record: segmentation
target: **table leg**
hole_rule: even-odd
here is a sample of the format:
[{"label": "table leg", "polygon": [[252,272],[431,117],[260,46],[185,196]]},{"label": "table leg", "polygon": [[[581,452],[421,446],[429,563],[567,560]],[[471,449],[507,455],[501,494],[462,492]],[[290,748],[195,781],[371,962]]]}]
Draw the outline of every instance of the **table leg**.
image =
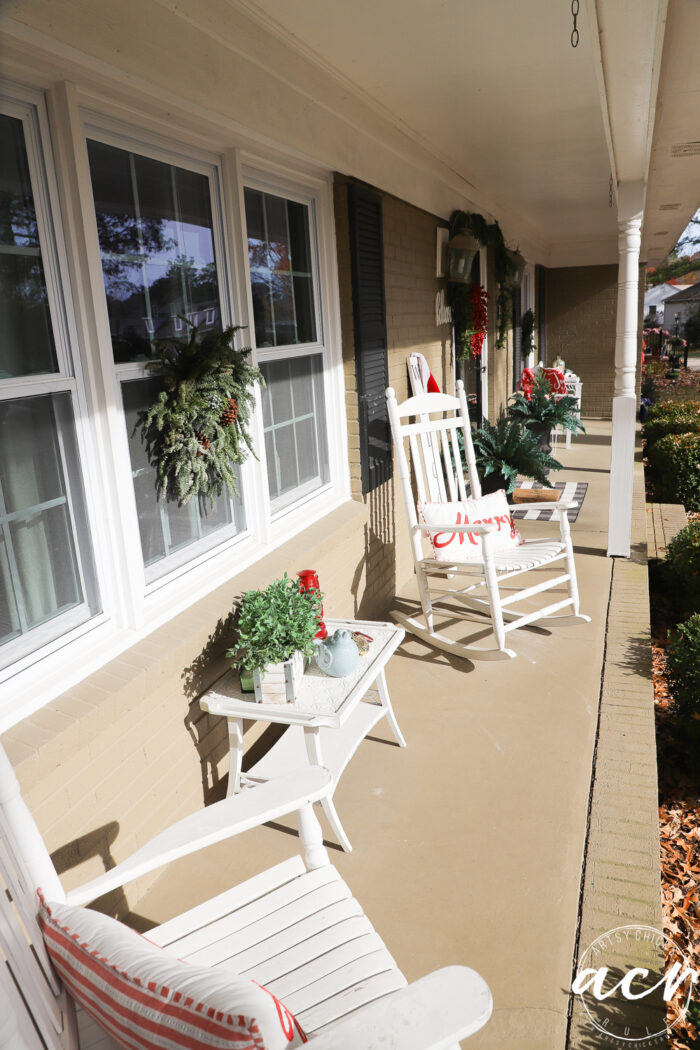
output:
[{"label": "table leg", "polygon": [[242,764],[243,746],[243,718],[228,718],[229,754],[229,775],[227,791],[227,798],[240,790],[240,780]]},{"label": "table leg", "polygon": [[396,720],[389,694],[386,682],[384,669],[382,668],[377,677],[376,682],[379,693],[381,704],[385,711],[387,720],[394,736],[399,746],[406,747],[406,742]]},{"label": "table leg", "polygon": [[[332,829],[344,851],[351,852],[352,846],[343,828],[330,794],[321,800],[321,805]],[[308,727],[304,726],[304,735],[307,753],[310,764],[323,766],[323,760],[319,727]]]}]

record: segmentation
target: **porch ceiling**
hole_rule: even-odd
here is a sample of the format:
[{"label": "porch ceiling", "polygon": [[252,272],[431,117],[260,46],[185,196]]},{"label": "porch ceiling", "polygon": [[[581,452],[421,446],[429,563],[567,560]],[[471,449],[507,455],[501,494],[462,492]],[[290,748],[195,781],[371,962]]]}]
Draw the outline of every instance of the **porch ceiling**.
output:
[{"label": "porch ceiling", "polygon": [[[694,54],[700,34],[700,6],[693,0],[670,0],[668,38],[663,46],[666,0],[582,0],[579,18],[580,44],[575,50],[569,45],[572,19],[568,4],[552,5],[551,0],[509,1],[443,0],[437,5],[418,0],[384,3],[362,0],[329,9],[325,0],[290,5],[286,0],[230,0],[320,66],[440,158],[473,188],[475,201],[487,202],[510,236],[541,261],[554,265],[617,261],[616,209],[608,207],[609,178],[645,181],[651,152],[651,182],[643,250],[653,259],[666,253],[697,204],[700,156],[672,158],[670,145],[698,138],[697,119],[700,76]],[[666,202],[680,205],[672,211],[660,208]]]},{"label": "porch ceiling", "polygon": [[[700,43],[700,5],[694,0],[675,0],[669,6],[664,43],[654,136],[650,160],[642,248],[642,256],[652,263],[661,262],[676,241],[700,203],[700,65],[697,60]],[[690,143],[691,151],[673,156],[678,152],[674,147]]]},{"label": "porch ceiling", "polygon": [[313,0],[127,0],[8,0],[0,6],[1,63],[9,79],[64,80],[72,80],[87,106],[128,122],[145,120],[141,94],[151,97],[152,122],[164,121],[166,136],[174,123],[216,149],[248,143],[253,149],[283,151],[317,171],[340,170],[446,218],[454,207],[469,207],[498,218],[509,243],[520,247],[528,259],[556,267],[617,262],[617,211],[608,206],[609,179],[647,187],[642,256],[656,262],[666,254],[698,204],[700,179],[700,65],[696,60],[700,10],[699,0],[580,0],[579,47],[570,47],[572,20],[569,2],[490,0],[357,0],[344,4]]}]

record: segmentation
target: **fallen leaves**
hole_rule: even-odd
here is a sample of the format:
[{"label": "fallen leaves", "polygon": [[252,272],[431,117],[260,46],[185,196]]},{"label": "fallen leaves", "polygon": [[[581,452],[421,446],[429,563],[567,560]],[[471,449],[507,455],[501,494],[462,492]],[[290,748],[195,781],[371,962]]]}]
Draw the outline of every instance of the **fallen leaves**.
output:
[{"label": "fallen leaves", "polygon": [[[665,931],[684,951],[692,967],[700,972],[700,908],[698,894],[700,883],[700,796],[696,786],[685,773],[683,759],[674,730],[675,722],[673,704],[664,673],[666,654],[664,644],[655,644],[653,648],[652,667],[655,701],[658,761],[659,767],[659,820],[661,844],[662,903]],[[700,1032],[687,1015],[672,1031],[669,1040],[669,1050],[692,1050],[700,1036]]]}]

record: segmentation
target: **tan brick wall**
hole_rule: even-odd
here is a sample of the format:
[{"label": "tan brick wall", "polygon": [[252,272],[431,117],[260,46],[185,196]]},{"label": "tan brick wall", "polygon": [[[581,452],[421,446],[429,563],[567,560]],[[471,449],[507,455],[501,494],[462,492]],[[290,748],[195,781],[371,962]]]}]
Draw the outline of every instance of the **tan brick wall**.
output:
[{"label": "tan brick wall", "polygon": [[[380,194],[382,200],[389,383],[395,388],[399,401],[410,395],[406,360],[411,352],[418,351],[424,354],[442,390],[451,390],[452,379],[450,327],[435,325],[435,295],[445,284],[435,276],[436,232],[441,220],[386,194]],[[362,496],[349,234],[347,177],[335,175],[335,214],[343,352],[351,477],[354,498],[365,501],[369,518],[364,529],[364,561],[360,583],[360,614],[373,615],[373,610],[386,608],[398,585],[411,575],[412,567],[405,516],[396,476],[366,496]]]},{"label": "tan brick wall", "polygon": [[568,366],[581,377],[583,384],[583,414],[596,417],[611,417],[614,383],[614,362],[618,269],[616,265],[550,269],[546,270],[546,353],[548,366],[558,356],[562,357]]},{"label": "tan brick wall", "polygon": [[[583,414],[594,417],[611,418],[614,389],[614,357],[615,351],[618,265],[607,265],[553,269],[546,270],[546,353],[548,366],[560,355],[569,367],[580,376],[583,382]],[[641,342],[641,325],[643,305],[643,269],[640,269],[639,316],[639,337],[637,371],[637,392],[640,384]]]},{"label": "tan brick wall", "polygon": [[[222,778],[228,770],[226,720],[202,713],[197,698],[227,667],[225,651],[234,641],[229,615],[244,589],[265,586],[273,579],[310,565],[318,570],[325,596],[325,610],[331,616],[354,616],[358,610],[358,571],[362,565],[363,531],[368,511],[353,501],[331,513],[261,561],[224,582],[222,586],[49,705],[2,736],[2,742],[17,773],[25,800],[38,824],[67,889],[80,884],[122,860],[167,825],[223,794]],[[102,907],[123,916],[160,874],[156,873],[107,898]],[[245,726],[246,747],[257,739],[265,727],[251,723]]]}]

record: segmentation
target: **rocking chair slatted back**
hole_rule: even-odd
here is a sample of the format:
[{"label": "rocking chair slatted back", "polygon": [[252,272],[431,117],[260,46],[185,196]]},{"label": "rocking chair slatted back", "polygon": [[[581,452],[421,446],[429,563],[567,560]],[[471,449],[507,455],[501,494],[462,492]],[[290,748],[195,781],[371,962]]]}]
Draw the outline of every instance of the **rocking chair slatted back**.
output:
[{"label": "rocking chair slatted back", "polygon": [[[420,396],[428,392],[424,377],[421,373],[419,362],[420,355],[414,353],[408,356],[408,367],[411,389],[414,396]],[[437,436],[432,433],[420,433],[420,439],[424,461],[433,464],[439,456],[439,448],[437,444]],[[426,478],[431,501],[438,501],[444,498],[444,486],[441,473],[437,470],[429,469],[426,474]],[[425,422],[428,417],[422,416],[420,421]]]},{"label": "rocking chair slatted back", "polygon": [[[417,524],[417,516],[411,488],[411,470],[405,442],[410,450],[416,492],[419,502],[445,502],[466,500],[471,495],[477,497],[481,495],[471,434],[468,408],[462,380],[457,382],[457,397],[444,394],[418,394],[399,405],[392,387],[387,390],[388,410],[395,440],[398,472],[401,481],[411,528]],[[462,434],[469,475],[465,478],[459,446],[458,433]],[[412,528],[411,535],[416,557],[422,556],[419,536]],[[405,422],[416,417],[418,422]]]}]

